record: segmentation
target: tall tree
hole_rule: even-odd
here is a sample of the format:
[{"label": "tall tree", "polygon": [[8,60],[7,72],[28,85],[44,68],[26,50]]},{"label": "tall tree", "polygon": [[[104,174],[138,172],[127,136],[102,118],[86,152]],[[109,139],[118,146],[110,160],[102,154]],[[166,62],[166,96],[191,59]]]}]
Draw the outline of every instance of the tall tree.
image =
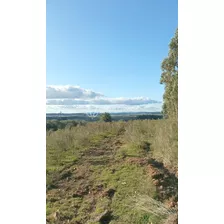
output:
[{"label": "tall tree", "polygon": [[169,45],[169,51],[168,55],[163,61],[161,65],[162,73],[160,83],[165,85],[165,92],[163,96],[164,101],[163,108],[163,114],[169,117],[170,118],[177,118],[178,112],[178,29],[177,29],[174,36],[171,40],[170,44]]}]

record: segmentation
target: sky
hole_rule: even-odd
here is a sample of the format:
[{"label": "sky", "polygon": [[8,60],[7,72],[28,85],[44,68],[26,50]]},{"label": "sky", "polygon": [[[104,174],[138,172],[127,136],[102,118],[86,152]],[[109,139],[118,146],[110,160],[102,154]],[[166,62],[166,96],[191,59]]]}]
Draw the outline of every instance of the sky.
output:
[{"label": "sky", "polygon": [[46,83],[47,101],[46,99],[47,112],[87,112],[90,110],[98,110],[101,112],[113,112],[117,110],[134,111],[161,111],[162,99],[164,88],[160,83],[161,69],[161,62],[168,55],[169,43],[174,34],[178,24],[178,7],[177,0],[73,0],[47,0],[46,35],[46,57],[47,55]]}]

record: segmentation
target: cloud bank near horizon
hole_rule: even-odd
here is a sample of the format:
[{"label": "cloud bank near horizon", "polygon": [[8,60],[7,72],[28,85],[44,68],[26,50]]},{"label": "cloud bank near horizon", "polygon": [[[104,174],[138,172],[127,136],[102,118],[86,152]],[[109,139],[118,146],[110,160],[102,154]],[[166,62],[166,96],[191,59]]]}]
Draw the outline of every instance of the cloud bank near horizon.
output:
[{"label": "cloud bank near horizon", "polygon": [[64,86],[55,86],[51,85],[46,87],[46,113],[56,113],[60,112],[67,113],[87,113],[91,111],[104,112],[154,112],[161,111],[162,107],[162,102],[153,100],[147,97],[142,97],[126,98],[122,97],[116,98],[111,98],[107,97],[101,93],[96,92],[94,91],[81,88],[78,86],[72,86],[68,85]]},{"label": "cloud bank near horizon", "polygon": [[91,90],[87,90],[79,87],[80,86],[73,86],[69,85],[61,86],[52,85],[48,85],[46,88],[46,98],[49,99],[87,99],[91,98],[90,99],[98,97],[102,97],[105,96],[100,93],[95,92]]}]

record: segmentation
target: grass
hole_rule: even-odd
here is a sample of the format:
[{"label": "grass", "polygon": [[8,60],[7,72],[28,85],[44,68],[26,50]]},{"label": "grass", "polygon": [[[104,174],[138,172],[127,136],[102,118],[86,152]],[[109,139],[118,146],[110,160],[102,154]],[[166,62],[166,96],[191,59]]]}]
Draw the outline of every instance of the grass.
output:
[{"label": "grass", "polygon": [[152,144],[153,149],[152,152],[152,156],[158,160],[158,161],[162,162],[171,169],[175,172],[177,171],[178,167],[178,126],[177,121],[167,120],[159,120],[157,125],[155,127],[155,132],[156,134],[153,139]]},{"label": "grass", "polygon": [[[105,184],[106,188],[114,189],[116,193],[114,194],[113,199],[111,203],[110,208],[114,211],[113,214],[115,217],[119,217],[119,222],[138,223],[140,217],[142,219],[141,214],[139,217],[135,217],[137,212],[130,210],[131,203],[130,198],[135,197],[135,195],[139,193],[143,194],[147,194],[151,195],[155,193],[155,188],[149,176],[147,175],[144,167],[141,167],[135,164],[130,164],[117,164],[113,166],[103,170],[100,174],[96,179],[101,182]],[[117,170],[112,174],[111,170]],[[112,223],[116,223],[116,218]]]},{"label": "grass", "polygon": [[151,222],[154,224],[159,224],[163,222],[164,218],[163,214],[157,215],[153,209],[139,209],[142,205],[135,202],[139,199],[141,195],[146,196],[155,200],[157,198],[157,189],[148,171],[148,161],[151,157],[163,163],[174,170],[177,168],[177,134],[174,130],[178,127],[166,120],[137,120],[125,122],[94,122],[88,123],[82,126],[76,126],[69,129],[63,129],[52,132],[47,132],[47,198],[46,211],[48,223],[62,223],[69,220],[69,224],[77,224],[126,223],[134,224],[143,223],[147,224]]},{"label": "grass", "polygon": [[132,121],[127,123],[127,127],[125,129],[125,133],[124,137],[129,148],[130,147],[136,147],[141,149],[144,148],[151,152],[151,156],[157,160],[163,163],[174,171],[177,171],[178,165],[178,125],[176,121],[168,120],[146,120],[142,121]]}]

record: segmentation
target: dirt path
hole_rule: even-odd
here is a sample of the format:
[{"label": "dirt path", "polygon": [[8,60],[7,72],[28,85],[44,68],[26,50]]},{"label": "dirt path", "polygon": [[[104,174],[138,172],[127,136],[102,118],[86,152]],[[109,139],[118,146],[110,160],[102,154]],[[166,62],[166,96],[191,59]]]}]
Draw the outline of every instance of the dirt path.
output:
[{"label": "dirt path", "polygon": [[[46,218],[50,224],[64,224],[68,223],[75,224],[91,224],[95,223],[104,224],[109,224],[114,219],[111,205],[113,198],[116,193],[116,189],[106,187],[103,182],[97,182],[95,178],[96,173],[100,173],[109,168],[117,164],[135,164],[148,170],[148,175],[153,179],[158,195],[158,200],[164,202],[169,207],[177,207],[177,178],[164,167],[163,164],[158,162],[153,159],[129,157],[122,160],[116,160],[116,152],[123,146],[122,137],[122,133],[118,136],[109,136],[104,139],[98,144],[83,151],[79,160],[75,163],[64,167],[57,176],[57,187],[47,191],[47,201],[51,203],[53,208],[58,208],[58,210]],[[105,205],[100,213],[99,211],[96,216],[94,212],[98,209],[97,204],[100,200]],[[116,172],[111,168],[111,173]]]},{"label": "dirt path", "polygon": [[[114,136],[112,137],[106,138],[98,145],[100,146],[91,147],[83,152],[81,157],[77,163],[73,165],[68,166],[63,169],[58,176],[57,184],[57,188],[47,191],[47,200],[50,200],[51,202],[55,202],[55,207],[65,202],[74,201],[74,204],[70,205],[69,202],[67,206],[74,206],[73,212],[73,216],[77,216],[77,217],[81,214],[83,214],[81,219],[71,223],[81,224],[88,223],[88,220],[93,219],[90,214],[95,210],[95,205],[97,200],[102,197],[107,197],[109,202],[113,196],[114,193],[113,190],[104,189],[103,184],[95,185],[92,177],[94,172],[93,168],[97,167],[99,171],[104,169],[104,167],[108,167],[111,163],[114,163],[114,157],[116,152],[122,144],[120,140],[120,136]],[[53,217],[48,218],[49,223],[70,223],[69,214],[66,218],[66,215],[60,215],[60,211],[53,213]],[[94,220],[100,223],[109,223],[110,218],[110,211],[105,211]],[[84,207],[81,203],[85,201],[89,204]]]},{"label": "dirt path", "polygon": [[166,168],[164,167],[163,163],[161,163],[153,159],[151,159],[147,162],[149,162],[149,172],[152,178],[157,190],[158,195],[158,199],[168,205],[168,207],[177,207],[178,195],[177,197],[178,189],[178,181],[177,177]]}]

